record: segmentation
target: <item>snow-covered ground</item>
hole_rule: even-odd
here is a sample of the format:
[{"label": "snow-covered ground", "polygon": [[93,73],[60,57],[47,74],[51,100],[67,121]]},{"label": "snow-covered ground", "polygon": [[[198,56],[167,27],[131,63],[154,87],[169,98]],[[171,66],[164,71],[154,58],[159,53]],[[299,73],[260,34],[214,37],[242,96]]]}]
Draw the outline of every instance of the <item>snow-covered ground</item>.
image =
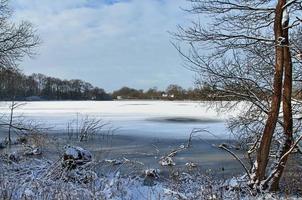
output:
[{"label": "snow-covered ground", "polygon": [[[194,170],[178,173],[171,171],[171,175],[169,179],[161,179],[161,172],[157,173],[155,177],[146,175],[147,170],[139,175],[132,175],[124,176],[120,174],[118,170],[113,173],[99,176],[95,171],[91,170],[96,163],[87,163],[74,169],[63,168],[60,160],[54,163],[45,160],[26,158],[21,159],[17,162],[10,160],[8,156],[0,156],[0,168],[1,172],[0,179],[0,199],[10,199],[14,200],[25,199],[49,200],[62,199],[84,199],[88,200],[93,199],[116,200],[214,200],[219,200],[217,199],[230,200],[236,199],[241,200],[262,200],[266,199],[273,200],[288,200],[286,199],[298,200],[302,198],[297,194],[273,193],[257,193],[249,187],[245,176],[234,177],[226,180],[214,180],[210,175],[203,175]],[[118,169],[126,163],[116,166]]]},{"label": "snow-covered ground", "polygon": [[[119,127],[118,135],[133,135],[171,138],[186,138],[193,128],[205,128],[222,139],[228,139],[230,136],[225,126],[225,120],[231,115],[235,113],[220,114],[216,112],[214,108],[209,108],[209,102],[171,101],[43,101],[41,102],[26,102],[26,104],[15,111],[15,115],[22,115],[26,118],[35,120],[49,127],[54,127],[54,132],[66,130],[67,124],[71,120],[75,119],[80,115],[87,115],[100,118],[106,122],[111,122],[114,127]],[[9,102],[0,102],[0,113],[8,113]],[[209,134],[203,136],[206,138],[213,138]]]}]

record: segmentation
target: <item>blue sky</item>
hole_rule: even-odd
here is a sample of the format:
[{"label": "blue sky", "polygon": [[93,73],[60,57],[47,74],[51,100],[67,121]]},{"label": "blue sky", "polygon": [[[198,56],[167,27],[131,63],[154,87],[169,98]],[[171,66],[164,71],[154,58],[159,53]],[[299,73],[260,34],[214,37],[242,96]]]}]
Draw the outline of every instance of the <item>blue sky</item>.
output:
[{"label": "blue sky", "polygon": [[182,67],[182,59],[171,44],[171,37],[167,31],[175,31],[178,24],[184,25],[189,22],[189,15],[182,11],[180,7],[184,8],[188,6],[186,0],[11,0],[12,5],[15,10],[14,17],[15,21],[24,20],[29,20],[35,25],[43,42],[37,50],[38,54],[34,59],[25,59],[20,65],[21,69],[27,74],[38,72],[57,77],[70,79],[79,78],[110,91],[126,86],[144,89],[156,86],[163,90],[169,83],[176,83],[186,88],[193,86],[193,73]]}]

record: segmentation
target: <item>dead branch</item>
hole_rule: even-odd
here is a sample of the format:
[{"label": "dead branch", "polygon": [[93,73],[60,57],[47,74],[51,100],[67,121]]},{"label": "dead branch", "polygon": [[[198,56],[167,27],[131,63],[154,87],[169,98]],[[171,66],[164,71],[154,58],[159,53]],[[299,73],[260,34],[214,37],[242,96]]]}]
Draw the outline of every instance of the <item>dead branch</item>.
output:
[{"label": "dead branch", "polygon": [[222,149],[228,152],[229,153],[239,162],[246,172],[246,173],[248,176],[251,181],[251,176],[249,171],[245,165],[239,157],[233,152],[227,148],[226,149],[225,145],[220,145],[218,146],[221,150]]}]

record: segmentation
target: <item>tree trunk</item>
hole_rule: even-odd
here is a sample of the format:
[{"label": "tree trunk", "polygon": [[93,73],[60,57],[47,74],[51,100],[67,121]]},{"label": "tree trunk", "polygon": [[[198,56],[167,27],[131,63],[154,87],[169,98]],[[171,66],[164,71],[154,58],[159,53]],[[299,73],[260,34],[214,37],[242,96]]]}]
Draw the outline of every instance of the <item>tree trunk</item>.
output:
[{"label": "tree trunk", "polygon": [[267,163],[268,165],[269,151],[270,153],[271,142],[279,115],[280,106],[282,93],[282,87],[283,67],[284,57],[283,48],[280,44],[280,40],[282,40],[283,36],[282,21],[283,9],[282,9],[286,2],[286,0],[279,0],[275,12],[274,28],[275,42],[275,71],[273,83],[273,92],[271,106],[260,143],[259,149],[258,149],[255,168],[256,172],[255,181],[259,183],[265,178]]},{"label": "tree trunk", "polygon": [[13,99],[10,110],[10,118],[8,130],[8,144],[10,147],[11,143],[11,129],[13,121],[14,108],[14,104],[15,104]]},{"label": "tree trunk", "polygon": [[[293,142],[293,130],[292,107],[291,103],[292,91],[292,63],[291,54],[289,46],[289,42],[288,29],[285,29],[284,32],[285,43],[284,50],[284,70],[285,70],[284,74],[283,97],[283,106],[284,130],[284,134],[285,138],[283,146],[281,146],[280,156],[279,159],[287,152],[289,151]],[[280,161],[282,164],[278,166],[276,170],[278,171],[274,177],[272,179],[271,183],[270,190],[275,191],[279,189],[279,182],[283,173],[284,167],[287,161],[288,156],[286,156]],[[288,26],[288,21],[284,24],[284,28]]]}]

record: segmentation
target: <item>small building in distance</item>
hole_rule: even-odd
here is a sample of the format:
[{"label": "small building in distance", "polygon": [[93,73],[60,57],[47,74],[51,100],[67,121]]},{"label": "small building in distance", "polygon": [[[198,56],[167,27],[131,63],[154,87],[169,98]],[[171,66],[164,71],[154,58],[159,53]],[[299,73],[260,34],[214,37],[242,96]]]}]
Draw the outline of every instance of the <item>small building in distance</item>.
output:
[{"label": "small building in distance", "polygon": [[118,100],[122,100],[124,98],[121,96],[117,96],[116,99]]},{"label": "small building in distance", "polygon": [[162,95],[162,98],[166,99],[164,98],[170,99],[174,99],[175,95],[173,94],[162,93],[161,97]]},{"label": "small building in distance", "polygon": [[168,96],[168,94],[164,93],[162,93],[162,97],[165,98],[169,97]]}]

